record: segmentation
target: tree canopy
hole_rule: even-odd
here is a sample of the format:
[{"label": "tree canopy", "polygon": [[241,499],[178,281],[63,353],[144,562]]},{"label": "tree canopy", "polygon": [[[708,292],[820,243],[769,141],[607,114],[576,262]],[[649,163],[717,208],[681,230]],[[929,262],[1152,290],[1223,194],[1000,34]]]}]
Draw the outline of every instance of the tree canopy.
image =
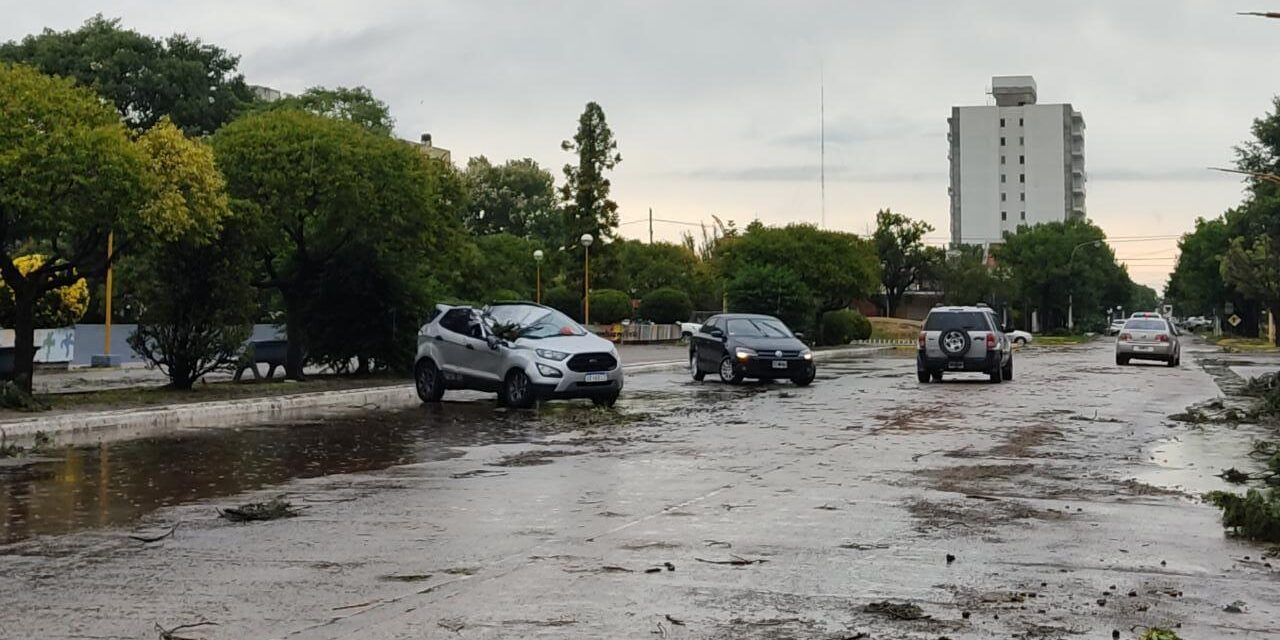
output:
[{"label": "tree canopy", "polygon": [[510,160],[496,166],[483,156],[470,158],[462,174],[467,194],[465,224],[472,233],[480,236],[503,233],[525,238],[534,238],[548,246],[559,246],[563,239],[561,212],[557,205],[553,175],[529,158]]},{"label": "tree canopy", "polygon": [[935,229],[923,221],[914,220],[885,208],[876,214],[877,223],[873,238],[880,261],[882,283],[885,291],[886,315],[892,316],[908,288],[920,282],[928,271],[935,257],[935,253],[928,250],[923,241],[925,235]]},{"label": "tree canopy", "polygon": [[111,101],[130,128],[140,131],[150,129],[166,115],[187,134],[209,134],[228,122],[253,101],[252,93],[237,70],[240,59],[220,48],[182,34],[174,34],[162,40],[120,27],[120,21],[96,15],[77,29],[59,32],[51,30],[0,45],[0,60],[28,64],[47,74],[73,79]]},{"label": "tree canopy", "polygon": [[329,88],[319,86],[309,88],[298,96],[288,96],[276,101],[261,103],[259,108],[264,110],[297,109],[318,115],[354,123],[375,134],[388,136],[392,134],[395,122],[386,103],[374,96],[368,88],[362,86]]}]

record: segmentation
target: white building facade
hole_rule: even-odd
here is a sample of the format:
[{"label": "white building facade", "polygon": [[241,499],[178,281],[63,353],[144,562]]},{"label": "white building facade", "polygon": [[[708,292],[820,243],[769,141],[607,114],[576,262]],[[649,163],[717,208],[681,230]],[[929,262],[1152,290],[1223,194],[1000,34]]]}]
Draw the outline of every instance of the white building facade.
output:
[{"label": "white building facade", "polygon": [[996,105],[953,107],[949,122],[951,236],[953,245],[988,245],[1001,243],[1005,234],[1015,232],[1019,226],[1085,217],[1084,118],[1068,104],[1036,104],[1036,85],[1032,76],[998,76],[992,78],[992,92]]}]

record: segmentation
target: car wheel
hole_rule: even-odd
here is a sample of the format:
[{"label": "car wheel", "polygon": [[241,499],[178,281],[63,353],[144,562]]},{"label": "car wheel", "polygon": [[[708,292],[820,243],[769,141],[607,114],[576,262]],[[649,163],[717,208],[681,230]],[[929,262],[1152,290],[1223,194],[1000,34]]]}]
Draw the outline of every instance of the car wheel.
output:
[{"label": "car wheel", "polygon": [[791,379],[794,384],[798,386],[807,386],[811,384],[816,377],[816,367],[810,366],[807,371]]},{"label": "car wheel", "polygon": [[517,369],[509,373],[503,384],[500,398],[503,404],[513,408],[528,408],[532,406],[536,398],[529,377],[521,370]]},{"label": "car wheel", "polygon": [[743,378],[735,369],[733,359],[727,355],[722,358],[719,369],[719,375],[722,382],[733,384],[738,384],[742,382]]},{"label": "car wheel", "polygon": [[445,390],[442,378],[436,365],[430,359],[424,359],[419,361],[415,368],[415,385],[418,395],[422,402],[429,403],[439,402]]},{"label": "car wheel", "polygon": [[939,337],[939,346],[944,353],[949,356],[958,356],[969,351],[971,344],[971,339],[967,331],[956,329],[950,329],[942,333]]},{"label": "car wheel", "polygon": [[989,379],[991,383],[997,384],[1002,382],[1003,378],[1002,368],[996,368],[995,370],[989,373]]},{"label": "car wheel", "polygon": [[1175,356],[1171,356],[1167,363],[1167,367],[1175,367],[1179,366],[1179,359]]},{"label": "car wheel", "polygon": [[1125,366],[1129,364],[1129,359],[1126,357],[1117,354],[1115,359],[1118,366]]},{"label": "car wheel", "polygon": [[1026,338],[1018,337],[1014,341],[1018,346],[1025,347],[1027,343]]},{"label": "car wheel", "polygon": [[941,383],[943,380],[943,372],[940,370],[935,370],[930,373],[932,380],[937,383]]},{"label": "car wheel", "polygon": [[613,407],[616,403],[619,397],[618,392],[604,396],[597,396],[592,398],[592,401],[595,406],[602,407]]},{"label": "car wheel", "polygon": [[918,382],[923,384],[929,382],[931,378],[930,374],[927,370],[919,369],[917,373]]},{"label": "car wheel", "polygon": [[1009,381],[1013,380],[1013,358],[1010,358],[1009,362],[1003,367],[1002,372],[1002,377],[1004,381]]},{"label": "car wheel", "polygon": [[697,353],[695,352],[690,355],[690,370],[692,378],[695,381],[702,382],[705,378],[705,372],[701,371],[698,363],[699,359]]}]

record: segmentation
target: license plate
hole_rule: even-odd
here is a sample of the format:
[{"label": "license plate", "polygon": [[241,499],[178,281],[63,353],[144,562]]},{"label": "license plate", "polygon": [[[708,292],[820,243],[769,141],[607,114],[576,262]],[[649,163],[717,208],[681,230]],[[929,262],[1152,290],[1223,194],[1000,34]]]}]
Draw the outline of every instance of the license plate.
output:
[{"label": "license plate", "polygon": [[1149,346],[1135,346],[1134,349],[1135,352],[1152,352],[1154,348]]},{"label": "license plate", "polygon": [[964,363],[960,361],[953,361],[948,363],[948,369],[964,369]]},{"label": "license plate", "polygon": [[608,379],[608,375],[604,373],[591,373],[585,375],[585,382],[590,383],[597,383],[606,382]]},{"label": "license plate", "polygon": [[788,363],[783,360],[776,360],[772,362],[772,368],[777,369],[784,369],[788,368]]}]

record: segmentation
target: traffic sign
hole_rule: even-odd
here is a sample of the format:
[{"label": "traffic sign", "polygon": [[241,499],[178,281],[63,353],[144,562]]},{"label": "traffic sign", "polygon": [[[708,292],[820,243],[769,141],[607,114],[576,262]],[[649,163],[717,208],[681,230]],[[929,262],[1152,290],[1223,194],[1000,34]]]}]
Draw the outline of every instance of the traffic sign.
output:
[{"label": "traffic sign", "polygon": [[1227,320],[1229,324],[1234,327],[1238,326],[1243,320],[1237,315],[1233,314]]}]

